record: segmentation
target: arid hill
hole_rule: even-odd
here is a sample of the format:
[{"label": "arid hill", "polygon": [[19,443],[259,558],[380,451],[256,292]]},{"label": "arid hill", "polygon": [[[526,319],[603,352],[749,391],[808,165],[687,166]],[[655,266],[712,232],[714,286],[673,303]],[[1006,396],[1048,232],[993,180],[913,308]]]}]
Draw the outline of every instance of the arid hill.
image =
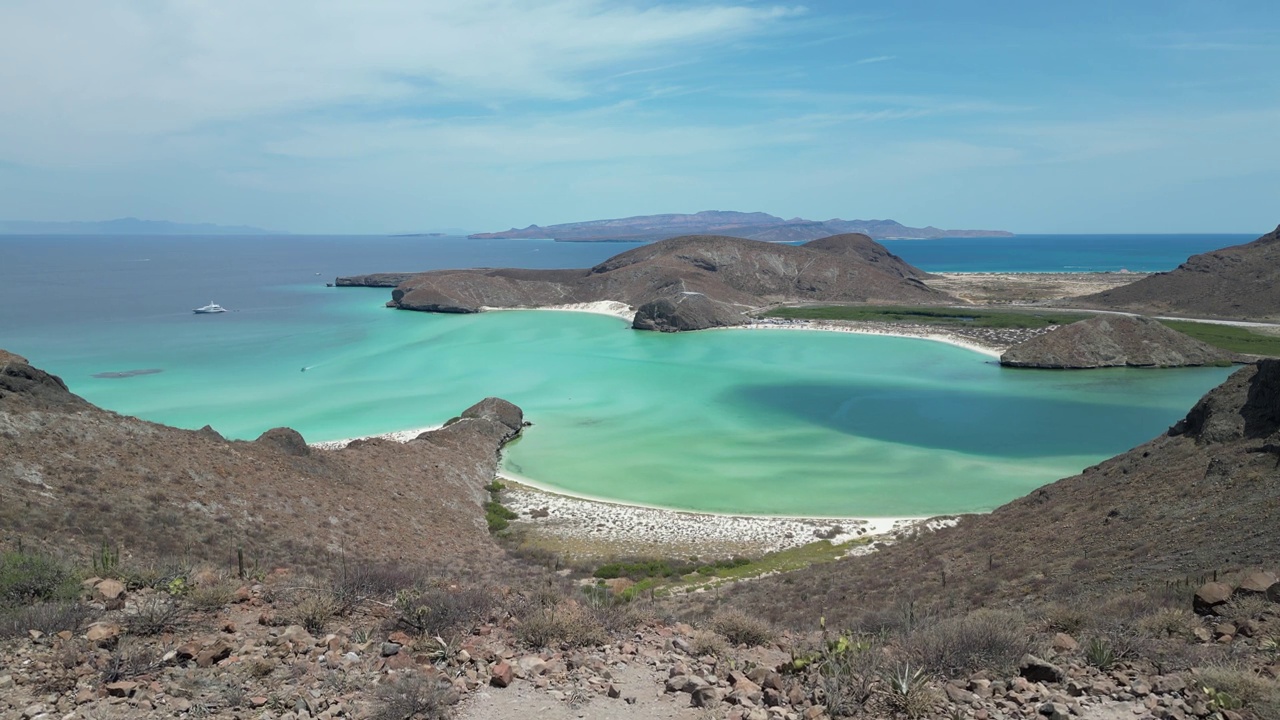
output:
[{"label": "arid hill", "polygon": [[456,422],[404,444],[377,440],[357,442],[342,451],[309,448],[298,433],[285,427],[269,430],[254,442],[227,441],[210,428],[192,432],[103,411],[69,392],[60,379],[31,366],[21,357],[0,351],[0,514],[7,541],[64,552],[119,544],[131,553],[154,558],[180,556],[223,563],[242,546],[250,561],[264,563],[341,555],[354,559],[486,557],[500,553],[489,534],[481,507],[488,496],[482,487],[493,479],[499,447],[522,429],[522,412],[512,404],[491,398],[472,407]]},{"label": "arid hill", "polygon": [[1280,443],[1280,360],[1266,360],[1244,367],[1203,398],[1184,419],[1160,437],[1071,477],[1062,479],[984,515],[963,516],[955,527],[926,534],[868,555],[741,585],[730,593],[731,602],[775,621],[811,628],[822,615],[832,627],[875,621],[878,614],[914,601],[917,610],[995,606],[1012,600],[1079,601],[1221,571],[1280,565]]},{"label": "arid hill", "polygon": [[619,241],[652,241],[686,235],[727,235],[776,242],[804,241],[842,234],[859,233],[876,238],[904,238],[917,239],[954,237],[1011,236],[1010,232],[995,230],[946,230],[933,227],[909,227],[892,220],[844,220],[837,218],[819,222],[796,217],[788,220],[762,212],[703,211],[692,214],[661,214],[570,223],[541,227],[536,225],[499,232],[474,234],[468,237],[480,239],[497,238],[539,238],[578,242]]},{"label": "arid hill", "polygon": [[1173,271],[1155,274],[1128,285],[1076,299],[1072,304],[1081,307],[1127,310],[1150,315],[1169,314],[1242,320],[1265,321],[1280,320],[1280,226],[1276,230],[1252,242],[1193,256]]},{"label": "arid hill", "polygon": [[[937,304],[956,301],[951,296],[930,288],[923,282],[929,275],[910,265],[864,235],[848,234],[815,240],[798,247],[720,236],[691,236],[670,239],[624,252],[590,269],[560,270],[482,269],[433,271],[411,276],[395,287],[390,305],[403,309],[433,312],[471,313],[486,308],[540,307],[616,300],[636,309],[634,328],[673,331],[745,324],[744,312],[774,302],[814,301]],[[385,285],[392,274],[337,279],[339,285]]]},{"label": "arid hill", "polygon": [[1005,352],[1000,359],[1002,366],[1056,369],[1078,369],[1127,366],[1134,367],[1176,367],[1220,364],[1230,362],[1231,355],[1172,329],[1151,318],[1122,315],[1103,315],[1069,324],[1019,343]]}]

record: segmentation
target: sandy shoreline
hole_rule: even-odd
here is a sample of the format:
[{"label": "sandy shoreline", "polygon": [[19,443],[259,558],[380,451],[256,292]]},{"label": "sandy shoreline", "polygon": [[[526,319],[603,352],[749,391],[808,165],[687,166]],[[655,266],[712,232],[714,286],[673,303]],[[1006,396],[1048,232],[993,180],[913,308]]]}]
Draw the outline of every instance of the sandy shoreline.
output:
[{"label": "sandy shoreline", "polygon": [[[930,529],[951,524],[954,520],[913,517],[890,518],[746,515],[673,509],[577,495],[499,470],[498,475],[506,485],[501,502],[521,517],[515,522],[574,555],[643,555],[694,551],[706,558],[764,554],[798,547],[823,539],[839,544],[860,538],[890,540],[923,524]],[[338,451],[356,440],[376,438],[404,443],[441,426],[435,426],[348,439],[310,443],[313,448]],[[852,553],[871,551],[870,543],[853,547]]]},{"label": "sandy shoreline", "polygon": [[[943,328],[918,329],[884,323],[856,322],[840,323],[828,321],[800,320],[777,320],[763,319],[743,325],[711,329],[718,330],[801,330],[874,335],[926,340],[953,345],[991,357],[999,357],[1009,344],[994,341],[987,345]],[[540,310],[580,312],[605,315],[631,322],[635,311],[630,306],[618,301],[601,301],[531,308],[507,308],[485,307],[481,309],[489,312]]]},{"label": "sandy shoreline", "polygon": [[[516,523],[556,542],[550,544],[573,555],[645,556],[695,553],[704,558],[764,554],[795,548],[823,539],[838,544],[861,538],[890,540],[924,523],[930,528],[940,527],[953,521],[942,519],[926,523],[927,518],[883,518],[760,516],[688,511],[580,497],[530,485],[526,481],[501,474],[507,486],[502,495],[502,503],[520,516]],[[852,548],[853,552],[870,551],[870,543]]]}]

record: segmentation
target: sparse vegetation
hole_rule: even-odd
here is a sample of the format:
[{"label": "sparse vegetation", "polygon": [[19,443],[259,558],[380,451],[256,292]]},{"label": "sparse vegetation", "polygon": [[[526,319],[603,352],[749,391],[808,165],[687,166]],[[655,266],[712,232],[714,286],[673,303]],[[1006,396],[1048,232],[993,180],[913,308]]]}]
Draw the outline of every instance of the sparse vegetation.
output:
[{"label": "sparse vegetation", "polygon": [[603,626],[595,615],[576,602],[566,601],[548,605],[539,605],[522,614],[516,633],[520,641],[531,648],[582,647],[602,644],[608,640]]},{"label": "sparse vegetation", "polygon": [[736,645],[759,646],[768,642],[774,637],[774,630],[767,622],[751,616],[737,608],[728,608],[717,613],[713,616],[709,624],[714,631],[727,639],[731,643]]},{"label": "sparse vegetation", "polygon": [[438,680],[413,673],[394,675],[378,686],[374,694],[374,708],[370,716],[371,720],[444,720],[452,716],[451,706],[458,701],[453,689],[443,686]]},{"label": "sparse vegetation", "polygon": [[908,634],[903,643],[905,652],[917,669],[945,676],[959,677],[980,669],[986,669],[999,673],[1006,673],[1017,667],[1018,660],[1030,649],[1026,618],[1019,613],[1011,611],[981,609],[969,614],[919,625]]},{"label": "sparse vegetation", "polygon": [[1090,313],[1074,313],[1027,310],[996,310],[984,308],[960,309],[936,307],[886,306],[814,306],[777,308],[766,313],[764,317],[794,319],[833,320],[903,323],[1008,329],[1013,328],[1040,328],[1071,323],[1092,317]]}]

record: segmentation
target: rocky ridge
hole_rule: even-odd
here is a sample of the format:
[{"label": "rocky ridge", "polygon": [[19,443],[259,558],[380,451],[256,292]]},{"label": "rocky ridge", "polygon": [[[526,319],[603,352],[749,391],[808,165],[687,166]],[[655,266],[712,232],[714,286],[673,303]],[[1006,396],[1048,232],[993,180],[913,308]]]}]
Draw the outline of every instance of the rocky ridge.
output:
[{"label": "rocky ridge", "polygon": [[[924,281],[930,276],[906,263],[864,235],[849,234],[812,241],[801,246],[777,245],[731,237],[691,236],[670,239],[624,252],[590,269],[567,270],[486,269],[433,271],[411,276],[395,287],[390,305],[399,309],[466,314],[489,308],[528,308],[611,301],[637,308],[633,328],[673,332],[747,324],[746,312],[767,303],[807,301],[937,304],[955,301],[950,295],[929,288]],[[338,278],[339,285],[372,285],[388,282],[389,275]]]},{"label": "rocky ridge", "polygon": [[1061,369],[1079,369],[1109,367],[1175,367],[1223,364],[1230,362],[1231,355],[1172,329],[1151,318],[1122,315],[1102,315],[1069,324],[1014,345],[1001,355],[1000,364],[1012,367]]},{"label": "rocky ridge", "polygon": [[1173,271],[1154,274],[1131,284],[1075,299],[1072,304],[1076,306],[1131,311],[1150,315],[1167,314],[1258,321],[1280,320],[1280,227],[1254,241],[1193,256]]},{"label": "rocky ridge", "polygon": [[[521,431],[521,409],[495,397],[476,404],[450,425],[403,444],[376,440],[356,442],[338,452],[309,448],[300,434],[286,427],[269,430],[254,442],[227,441],[210,427],[191,432],[101,410],[68,391],[61,379],[35,368],[14,354],[0,354],[0,494],[0,516],[8,540],[23,539],[33,548],[56,541],[64,552],[73,544],[85,549],[129,540],[133,552],[152,557],[180,552],[222,563],[242,547],[252,560],[266,565],[285,555],[310,556],[319,563],[335,552],[369,560],[425,552],[448,558],[464,551],[489,556],[499,553],[487,530],[482,505],[488,498],[482,487],[493,479],[501,446]],[[398,498],[395,511],[369,506],[362,499],[370,495]]]}]

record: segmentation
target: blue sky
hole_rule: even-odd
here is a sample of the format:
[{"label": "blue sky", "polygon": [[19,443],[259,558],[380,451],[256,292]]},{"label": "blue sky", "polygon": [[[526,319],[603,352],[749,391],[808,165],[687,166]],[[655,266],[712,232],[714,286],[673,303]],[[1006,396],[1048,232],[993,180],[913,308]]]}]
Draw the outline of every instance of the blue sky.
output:
[{"label": "blue sky", "polygon": [[232,0],[177,2],[154,0],[4,0],[0,5],[0,220],[96,220],[122,216],[253,225],[306,233],[406,232],[451,227],[481,230],[663,212],[731,209],[810,218],[892,218],[908,224],[1037,232],[1267,232],[1280,218],[1280,3],[1163,0],[1053,3],[940,1],[686,2],[459,0]]}]

